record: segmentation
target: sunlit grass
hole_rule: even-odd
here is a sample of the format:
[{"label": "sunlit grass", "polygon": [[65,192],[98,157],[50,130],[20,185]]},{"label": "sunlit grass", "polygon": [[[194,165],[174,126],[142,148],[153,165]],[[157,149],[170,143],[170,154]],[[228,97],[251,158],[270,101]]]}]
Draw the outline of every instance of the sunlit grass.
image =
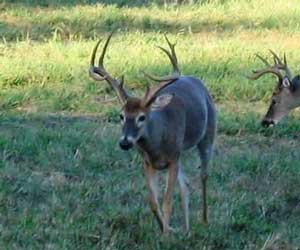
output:
[{"label": "sunlit grass", "polygon": [[[1,106],[7,108],[21,108],[31,103],[35,105],[39,111],[58,111],[62,110],[88,112],[96,111],[101,112],[106,111],[101,107],[101,99],[105,102],[113,97],[113,93],[109,89],[107,83],[96,83],[89,79],[87,72],[91,50],[95,44],[95,40],[89,41],[65,41],[54,39],[44,43],[27,40],[23,42],[3,44],[0,49],[2,56],[0,63]],[[205,81],[216,101],[250,102],[267,101],[275,85],[275,80],[270,76],[255,82],[247,80],[245,76],[251,73],[252,69],[262,67],[261,62],[255,59],[254,54],[259,53],[265,56],[269,56],[268,48],[271,48],[281,54],[286,53],[291,67],[294,71],[300,62],[297,56],[300,46],[297,42],[300,36],[296,34],[287,38],[274,32],[268,32],[262,36],[256,33],[252,34],[248,32],[244,31],[234,36],[230,35],[219,36],[214,33],[179,35],[169,35],[170,39],[177,42],[177,52],[182,72],[187,75],[194,75]],[[171,67],[165,56],[154,45],[166,45],[162,34],[134,32],[130,33],[122,32],[115,35],[110,46],[105,63],[108,70],[117,77],[123,74],[125,75],[126,85],[132,92],[138,94],[144,89],[148,82],[141,73],[142,69],[160,75],[169,73]],[[283,42],[274,44],[274,39]],[[98,37],[105,39],[104,34]]]},{"label": "sunlit grass", "polygon": [[[244,134],[244,131],[234,133],[229,136],[219,134],[214,159],[209,169],[209,210],[210,226],[206,228],[200,222],[199,215],[200,203],[199,160],[195,151],[185,153],[182,162],[191,184],[191,220],[192,232],[188,237],[179,232],[167,239],[162,237],[146,203],[146,189],[140,159],[135,152],[123,152],[116,146],[119,134],[118,126],[105,122],[97,117],[77,115],[9,115],[1,116],[0,131],[1,182],[0,211],[1,227],[0,244],[8,248],[29,249],[68,249],[72,248],[107,249],[112,243],[119,249],[125,249],[129,246],[139,249],[151,249],[159,247],[166,249],[197,249],[204,247],[216,249],[260,249],[270,235],[274,234],[278,239],[276,244],[287,247],[298,246],[299,238],[299,204],[298,189],[299,179],[298,170],[299,154],[295,153],[299,145],[299,140]],[[179,203],[179,195],[176,191],[172,225],[179,229],[182,222],[182,215]],[[236,126],[238,122],[232,119],[232,125]],[[221,121],[221,128],[227,122]]]}]

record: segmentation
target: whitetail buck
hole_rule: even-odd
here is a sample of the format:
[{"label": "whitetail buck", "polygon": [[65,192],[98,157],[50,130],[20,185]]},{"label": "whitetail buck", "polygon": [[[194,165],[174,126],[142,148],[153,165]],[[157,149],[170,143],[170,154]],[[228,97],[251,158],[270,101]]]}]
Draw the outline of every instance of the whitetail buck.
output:
[{"label": "whitetail buck", "polygon": [[266,66],[266,68],[259,70],[254,70],[252,75],[247,77],[248,79],[255,80],[268,73],[275,75],[278,79],[276,86],[271,99],[271,103],[268,110],[266,114],[263,118],[261,123],[263,127],[268,127],[272,126],[276,124],[286,115],[293,109],[300,106],[300,76],[298,75],[292,77],[291,71],[288,66],[285,54],[284,55],[283,62],[271,49],[270,51],[273,56],[274,64],[273,66],[264,58],[257,54],[256,55]]},{"label": "whitetail buck", "polygon": [[[206,196],[207,166],[211,157],[216,130],[216,113],[213,101],[207,90],[201,81],[193,77],[187,76],[180,76],[174,45],[165,37],[171,51],[158,47],[167,54],[173,66],[174,74],[159,78],[146,73],[144,75],[160,83],[152,88],[148,88],[143,98],[130,97],[123,87],[123,76],[120,81],[110,75],[104,67],[103,61],[109,43],[113,33],[111,33],[105,43],[97,66],[95,66],[95,55],[101,39],[96,45],[92,53],[89,74],[96,81],[107,81],[116,93],[122,106],[120,117],[122,125],[122,135],[119,144],[122,149],[127,150],[135,146],[143,158],[143,166],[149,192],[149,203],[162,231],[167,234],[172,229],[169,224],[172,208],[172,197],[175,185],[178,179],[184,214],[185,230],[189,231],[189,193],[186,179],[179,161],[182,151],[197,145],[202,162],[201,171],[202,191],[203,221],[207,224],[207,205]],[[159,204],[158,171],[167,169],[167,180],[166,189],[163,198],[162,211]]]}]

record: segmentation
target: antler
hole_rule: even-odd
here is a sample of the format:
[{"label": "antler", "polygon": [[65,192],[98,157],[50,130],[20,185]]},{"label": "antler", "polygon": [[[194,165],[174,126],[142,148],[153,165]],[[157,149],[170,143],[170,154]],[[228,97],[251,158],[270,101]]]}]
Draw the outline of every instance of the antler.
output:
[{"label": "antler", "polygon": [[148,86],[147,85],[147,89],[143,99],[142,98],[142,102],[144,106],[148,106],[156,97],[156,95],[160,90],[173,83],[174,81],[165,81],[161,82],[157,85],[156,85],[151,88]]},{"label": "antler", "polygon": [[178,79],[181,74],[178,66],[178,62],[177,57],[175,51],[175,47],[176,43],[172,44],[169,40],[165,34],[165,38],[169,46],[171,51],[169,51],[166,49],[160,46],[156,46],[159,48],[164,52],[166,53],[170,60],[172,64],[173,68],[173,74],[168,76],[161,77],[155,76],[146,72],[142,71],[144,75],[152,80],[160,82],[171,81]]},{"label": "antler", "polygon": [[267,73],[270,73],[276,75],[280,81],[281,82],[282,81],[284,76],[282,74],[280,70],[284,70],[286,74],[286,75],[290,80],[292,76],[291,73],[291,72],[288,66],[287,65],[286,55],[284,53],[284,62],[282,62],[282,61],[276,53],[271,50],[270,51],[270,52],[273,56],[274,65],[272,66],[266,59],[261,56],[257,54],[256,55],[267,67],[267,68],[259,70],[253,70],[253,75],[251,76],[247,76],[247,78],[251,80],[255,80],[259,78],[263,75]]},{"label": "antler", "polygon": [[124,81],[124,76],[122,76],[120,81],[114,78],[108,73],[104,67],[104,63],[103,63],[105,55],[107,48],[112,36],[114,32],[115,31],[111,32],[106,41],[103,48],[102,53],[99,59],[98,66],[95,66],[95,59],[97,50],[102,40],[100,39],[97,43],[93,50],[91,57],[89,72],[90,77],[97,81],[107,81],[112,88],[113,88],[117,95],[119,100],[121,103],[125,103],[129,96],[126,91],[123,87]]},{"label": "antler", "polygon": [[271,50],[270,51],[272,54],[274,58],[274,60],[275,64],[277,60],[278,68],[285,71],[287,77],[290,79],[292,78],[292,74],[290,69],[289,68],[287,64],[286,54],[284,52],[284,58],[282,63],[281,59]]}]

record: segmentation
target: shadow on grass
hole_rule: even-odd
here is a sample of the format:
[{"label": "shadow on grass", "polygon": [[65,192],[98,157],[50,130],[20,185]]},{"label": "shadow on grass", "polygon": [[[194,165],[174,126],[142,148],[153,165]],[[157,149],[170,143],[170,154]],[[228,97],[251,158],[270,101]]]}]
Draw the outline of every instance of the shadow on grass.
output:
[{"label": "shadow on grass", "polygon": [[[65,170],[71,176],[77,172],[76,166],[80,164],[94,168],[99,168],[103,171],[113,166],[112,157],[119,164],[120,157],[127,158],[116,146],[119,134],[116,125],[98,116],[86,115],[58,114],[34,114],[14,113],[12,114],[2,114],[0,117],[0,154],[13,163],[27,166],[28,170],[33,171],[45,164],[49,164],[58,171]],[[90,154],[92,147],[95,152],[94,156]]]},{"label": "shadow on grass", "polygon": [[165,2],[164,1],[155,0],[157,1],[144,0],[100,0],[102,1],[96,0],[43,0],[24,0],[20,1],[16,0],[7,0],[4,2],[14,4],[18,6],[31,7],[67,7],[79,5],[91,5],[100,4],[115,5],[119,7],[125,7],[123,6],[133,7],[146,6],[150,4],[162,4]]},{"label": "shadow on grass", "polygon": [[[191,4],[191,2],[194,4],[201,3],[199,4],[209,3],[209,0],[198,0],[190,1],[184,0],[24,0],[20,1],[16,0],[5,0],[5,3],[11,3],[16,4],[20,6],[31,7],[61,7],[81,5],[90,5],[101,4],[114,5],[120,7],[138,7],[151,5],[155,4],[156,5],[174,4],[175,5],[184,4],[188,3]],[[225,3],[226,1],[221,2]]]},{"label": "shadow on grass", "polygon": [[[71,10],[76,6],[70,3],[66,5],[67,11],[63,9],[62,13],[57,13],[53,12],[53,16],[49,17],[49,12],[36,7],[32,2],[27,2],[31,4],[29,8],[25,6],[31,15],[30,18],[25,13],[25,17],[21,16],[16,16],[0,21],[0,34],[8,41],[23,40],[28,38],[34,40],[43,41],[55,37],[64,40],[89,39],[94,38],[96,34],[101,34],[109,32],[116,29],[120,29],[126,31],[156,32],[183,33],[218,32],[219,34],[228,33],[238,30],[269,29],[277,29],[279,20],[273,20],[268,23],[268,19],[258,25],[255,20],[244,18],[240,18],[236,20],[212,20],[204,18],[199,18],[195,17],[186,19],[182,19],[178,18],[170,20],[164,17],[160,11],[156,17],[150,14],[138,15],[133,11],[128,11],[125,9],[121,9],[115,6],[110,6],[104,9],[99,9],[99,13],[89,15],[89,12],[84,15],[79,14],[78,10]],[[22,6],[22,4],[17,4],[14,6]],[[68,15],[74,12],[78,14]]]},{"label": "shadow on grass", "polygon": [[[87,16],[81,17],[80,21],[69,19],[65,17],[56,17],[53,22],[43,21],[37,22],[33,21],[12,23],[3,21],[0,22],[0,32],[7,41],[13,41],[17,39],[22,40],[29,38],[30,40],[44,41],[55,36],[60,40],[94,39],[96,34],[98,35],[107,33],[117,29],[123,30],[125,32],[132,32],[137,31],[144,32],[179,33],[189,33],[191,30],[193,33],[210,32],[217,32],[221,35],[223,33],[230,33],[241,28],[248,30],[255,28],[253,21],[248,19],[229,22],[213,21],[206,20],[189,22],[180,20],[174,21],[163,20],[159,18],[153,18],[149,16],[145,16],[137,18],[131,15],[126,15],[118,14],[114,16],[101,17],[103,19],[91,18]],[[269,26],[265,28],[270,28]]]},{"label": "shadow on grass", "polygon": [[[210,169],[209,190],[210,226],[205,228],[198,223],[200,197],[198,189],[191,197],[191,208],[192,228],[190,236],[183,236],[181,232],[170,236],[170,240],[161,239],[150,210],[145,201],[146,192],[145,181],[136,160],[129,152],[123,153],[116,149],[116,142],[114,132],[117,128],[113,125],[106,130],[107,123],[103,123],[96,117],[81,115],[74,116],[68,115],[47,114],[39,115],[7,114],[0,117],[0,168],[1,180],[0,184],[1,204],[0,220],[3,226],[0,242],[6,249],[21,248],[25,245],[27,249],[42,249],[46,244],[58,250],[64,248],[75,249],[79,246],[83,249],[105,249],[111,246],[111,238],[117,246],[131,246],[131,249],[155,249],[158,245],[163,249],[199,249],[203,246],[207,249],[251,249],[255,246],[262,246],[265,240],[278,233],[276,242],[284,247],[266,249],[295,249],[291,244],[296,246],[299,241],[299,220],[300,212],[298,163],[300,154],[294,154],[299,142],[271,140],[257,136],[220,136],[219,145],[220,153],[214,157],[213,165]],[[195,158],[189,157],[185,162],[193,185],[199,186],[198,169],[193,166]],[[181,211],[179,216],[173,212],[172,225],[181,226]],[[174,210],[179,211],[179,201],[175,198]]]},{"label": "shadow on grass", "polygon": [[45,41],[50,38],[56,38],[60,40],[94,39],[96,35],[105,34],[114,30],[120,29],[126,32],[131,31],[154,32],[160,31],[163,32],[176,32],[183,26],[178,23],[172,23],[168,21],[158,19],[153,19],[146,16],[141,19],[136,19],[129,15],[118,14],[114,16],[108,16],[101,19],[94,18],[92,19],[87,16],[81,18],[81,20],[72,20],[62,16],[60,17],[56,17],[53,22],[44,21],[36,22],[34,21],[22,22],[23,21],[11,23],[11,22],[0,21],[0,31],[1,35],[7,41],[25,40],[28,39],[38,41]]}]

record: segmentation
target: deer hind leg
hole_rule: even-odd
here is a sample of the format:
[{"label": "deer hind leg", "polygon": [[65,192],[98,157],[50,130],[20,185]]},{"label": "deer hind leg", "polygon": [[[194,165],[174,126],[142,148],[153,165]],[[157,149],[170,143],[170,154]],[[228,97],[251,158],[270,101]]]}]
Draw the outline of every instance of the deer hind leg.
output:
[{"label": "deer hind leg", "polygon": [[208,214],[207,201],[207,180],[208,178],[207,167],[212,156],[213,144],[206,141],[203,142],[197,145],[199,152],[201,160],[201,173],[202,193],[202,208],[203,210],[202,217],[203,222],[206,226],[208,223],[208,217],[207,212]]},{"label": "deer hind leg", "polygon": [[184,212],[184,227],[186,232],[190,231],[189,230],[189,197],[188,182],[186,177],[183,172],[182,168],[181,167],[179,168],[178,177],[180,191],[182,208]]},{"label": "deer hind leg", "polygon": [[175,187],[178,174],[178,167],[177,163],[172,163],[168,168],[167,179],[166,190],[163,199],[163,214],[164,212],[163,219],[163,232],[167,234],[168,234],[171,229],[172,231],[172,229],[169,225],[171,215],[172,211],[172,201],[174,189]]},{"label": "deer hind leg", "polygon": [[159,194],[158,181],[158,171],[150,166],[149,166],[145,164],[144,167],[145,174],[147,183],[147,187],[149,191],[148,200],[151,209],[155,217],[158,222],[160,228],[163,232],[163,226],[164,226],[162,213],[159,204],[158,198]]}]

